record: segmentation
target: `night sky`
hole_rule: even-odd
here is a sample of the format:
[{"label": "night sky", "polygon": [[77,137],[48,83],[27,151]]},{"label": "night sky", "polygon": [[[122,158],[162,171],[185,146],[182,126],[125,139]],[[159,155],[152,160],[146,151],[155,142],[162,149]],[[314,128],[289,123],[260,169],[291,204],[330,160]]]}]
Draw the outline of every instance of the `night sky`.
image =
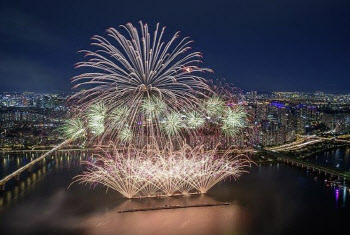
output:
[{"label": "night sky", "polygon": [[303,91],[350,92],[350,0],[229,0],[193,1],[189,0],[157,1],[136,0],[112,1],[95,0],[73,1],[55,0],[39,1],[27,0],[23,1],[11,0],[6,1],[0,0],[0,91],[70,91],[70,78],[81,71],[74,69],[74,64],[81,60],[81,55],[76,53],[79,49],[90,49],[90,37],[96,34],[104,35],[106,28],[130,22],[136,24],[140,19],[148,23],[152,28],[157,21],[166,26],[169,34],[180,30],[182,36],[189,36],[195,41],[194,48],[204,53],[204,65],[213,69],[215,73],[209,77],[226,80],[245,90],[272,91],[280,90],[287,91]]}]

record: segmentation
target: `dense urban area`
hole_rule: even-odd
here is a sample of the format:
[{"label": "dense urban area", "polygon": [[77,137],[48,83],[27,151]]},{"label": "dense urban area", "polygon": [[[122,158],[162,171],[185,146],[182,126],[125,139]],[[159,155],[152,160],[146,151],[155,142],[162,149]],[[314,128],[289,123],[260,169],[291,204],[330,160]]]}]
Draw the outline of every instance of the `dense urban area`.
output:
[{"label": "dense urban area", "polygon": [[[350,132],[350,94],[329,94],[322,92],[309,93],[299,92],[280,92],[264,93],[255,91],[245,92],[243,101],[250,115],[250,125],[255,131],[254,146],[259,147],[278,146],[296,140],[298,136],[310,135],[325,136],[336,136],[346,134]],[[0,97],[0,150],[23,149],[46,149],[55,145],[61,139],[57,129],[64,121],[69,113],[69,108],[67,104],[67,100],[70,94],[66,93],[55,94],[26,92],[22,93],[11,93],[3,92]]]}]

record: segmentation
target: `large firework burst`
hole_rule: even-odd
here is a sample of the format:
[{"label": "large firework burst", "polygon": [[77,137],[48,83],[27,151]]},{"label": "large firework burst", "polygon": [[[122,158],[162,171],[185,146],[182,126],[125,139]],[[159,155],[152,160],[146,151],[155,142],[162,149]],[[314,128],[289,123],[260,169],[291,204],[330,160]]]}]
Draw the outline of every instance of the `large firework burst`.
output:
[{"label": "large firework burst", "polygon": [[[210,68],[200,68],[202,54],[198,52],[192,52],[189,45],[193,42],[187,37],[179,39],[179,32],[175,33],[169,41],[164,40],[165,27],[160,28],[158,23],[154,32],[150,34],[148,25],[140,22],[140,31],[130,23],[120,26],[121,30],[110,27],[107,31],[107,37],[95,35],[92,38],[96,51],[82,50],[88,60],[78,63],[75,67],[86,68],[90,71],[71,78],[75,84],[74,88],[85,88],[76,93],[72,98],[79,98],[78,107],[85,113],[91,113],[87,118],[90,122],[90,126],[94,133],[102,139],[120,139],[121,131],[127,128],[134,134],[146,138],[162,135],[164,131],[161,127],[167,126],[172,128],[171,124],[167,125],[161,124],[161,122],[172,121],[179,111],[191,110],[199,104],[201,99],[208,96],[212,91],[202,76],[202,72],[210,72]],[[166,128],[169,133],[179,133]],[[96,106],[104,107],[104,110],[96,109]],[[95,72],[90,72],[92,68]]]}]

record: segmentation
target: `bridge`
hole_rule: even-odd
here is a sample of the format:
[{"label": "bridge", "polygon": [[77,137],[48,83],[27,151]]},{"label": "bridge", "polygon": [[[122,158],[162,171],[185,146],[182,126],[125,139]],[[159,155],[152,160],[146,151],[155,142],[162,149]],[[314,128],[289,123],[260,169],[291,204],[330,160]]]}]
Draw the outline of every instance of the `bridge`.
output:
[{"label": "bridge", "polygon": [[350,172],[336,168],[328,166],[325,166],[314,162],[310,162],[302,159],[298,159],[282,155],[281,153],[272,152],[267,150],[263,151],[274,156],[278,161],[293,165],[320,173],[324,173],[326,175],[330,175],[331,177],[335,176],[339,179],[348,180],[350,180]]},{"label": "bridge", "polygon": [[[51,150],[52,149],[27,149],[23,150],[19,149],[17,150],[4,150],[0,151],[0,154],[18,154],[31,153],[44,153]],[[55,151],[59,152],[63,152],[80,151],[87,151],[94,150],[91,148],[82,148],[74,147],[76,148],[72,148],[58,149]]]},{"label": "bridge", "polygon": [[42,155],[25,165],[21,167],[15,171],[10,174],[6,176],[2,179],[0,181],[0,189],[3,190],[5,189],[5,184],[10,180],[14,178],[19,179],[20,174],[25,171],[27,170],[31,170],[33,166],[37,163],[42,161],[48,156],[73,140],[69,139],[56,146]]},{"label": "bridge", "polygon": [[345,135],[337,137],[320,137],[313,135],[311,136],[302,136],[297,140],[291,143],[286,144],[275,147],[270,147],[265,149],[267,150],[277,152],[282,152],[298,150],[303,148],[309,145],[312,145],[318,143],[329,141],[333,141],[342,143],[346,144],[350,144],[350,140],[344,138],[349,138],[350,136],[350,135]]}]

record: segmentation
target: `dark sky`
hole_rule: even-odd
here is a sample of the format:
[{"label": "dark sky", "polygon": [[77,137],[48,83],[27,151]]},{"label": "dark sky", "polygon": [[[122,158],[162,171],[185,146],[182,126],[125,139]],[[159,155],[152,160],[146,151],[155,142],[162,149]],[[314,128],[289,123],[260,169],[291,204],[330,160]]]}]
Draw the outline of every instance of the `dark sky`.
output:
[{"label": "dark sky", "polygon": [[56,0],[36,1],[0,0],[0,91],[55,91],[70,90],[71,85],[69,79],[75,74],[80,73],[72,66],[82,58],[75,51],[82,49],[89,49],[89,38],[95,34],[104,34],[106,28],[130,22],[136,24],[140,19],[152,26],[157,22],[167,26],[167,33],[173,33],[179,30],[182,36],[190,36],[195,42],[195,48],[204,53],[204,64],[215,71],[214,76],[220,79],[224,78],[245,90],[274,91],[278,90],[291,91],[303,91],[350,92],[350,0],[226,0],[198,1],[184,0],[162,1],[138,0],[110,1],[96,0],[72,1]]}]

